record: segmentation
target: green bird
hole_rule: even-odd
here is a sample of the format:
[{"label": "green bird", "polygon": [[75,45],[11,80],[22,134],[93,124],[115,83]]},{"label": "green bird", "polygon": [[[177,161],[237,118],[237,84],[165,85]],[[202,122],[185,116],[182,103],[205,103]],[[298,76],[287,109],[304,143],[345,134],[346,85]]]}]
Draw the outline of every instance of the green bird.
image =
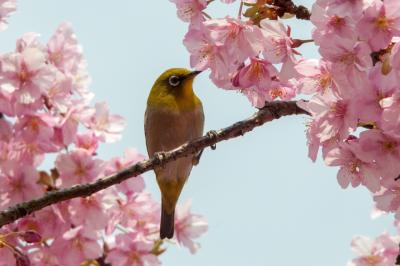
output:
[{"label": "green bird", "polygon": [[[151,90],[148,98],[144,126],[148,155],[152,156],[158,152],[168,151],[177,147],[186,142],[202,136],[204,124],[204,116],[202,104],[200,100],[195,94],[193,90],[193,80],[200,71],[192,71],[182,68],[173,68],[167,70],[158,77]],[[193,166],[199,162],[200,153],[196,155],[180,158],[161,167],[154,170],[161,193],[162,203],[160,230],[160,239],[172,238],[174,234],[174,217],[175,207],[180,194]]]}]

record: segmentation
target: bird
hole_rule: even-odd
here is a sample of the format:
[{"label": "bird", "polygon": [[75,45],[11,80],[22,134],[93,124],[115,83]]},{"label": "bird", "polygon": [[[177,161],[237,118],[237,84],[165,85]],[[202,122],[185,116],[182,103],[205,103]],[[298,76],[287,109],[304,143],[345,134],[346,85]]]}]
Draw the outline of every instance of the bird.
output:
[{"label": "bird", "polygon": [[[144,125],[146,144],[149,157],[159,155],[163,152],[171,150],[189,141],[202,136],[204,125],[204,115],[202,103],[193,90],[193,83],[194,79],[201,71],[193,71],[183,68],[172,68],[163,72],[156,80],[149,93],[145,114]],[[166,238],[171,239],[174,234],[174,226],[175,220],[174,215],[177,202],[183,187],[191,172],[193,165],[197,165],[201,156],[200,152],[192,156],[180,158],[165,165],[154,169],[158,185],[161,192],[161,208],[160,231],[160,239]]]}]

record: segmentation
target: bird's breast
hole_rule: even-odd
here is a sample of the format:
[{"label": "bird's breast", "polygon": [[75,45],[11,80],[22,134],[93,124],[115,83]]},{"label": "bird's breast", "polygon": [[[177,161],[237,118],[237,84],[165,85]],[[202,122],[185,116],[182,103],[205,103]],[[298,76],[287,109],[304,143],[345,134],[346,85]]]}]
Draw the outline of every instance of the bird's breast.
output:
[{"label": "bird's breast", "polygon": [[172,150],[186,142],[202,136],[203,132],[204,118],[203,109],[201,103],[191,110],[183,109],[185,110],[173,109],[157,106],[148,106],[145,115],[145,128],[146,142],[149,156],[152,156],[155,152]]}]

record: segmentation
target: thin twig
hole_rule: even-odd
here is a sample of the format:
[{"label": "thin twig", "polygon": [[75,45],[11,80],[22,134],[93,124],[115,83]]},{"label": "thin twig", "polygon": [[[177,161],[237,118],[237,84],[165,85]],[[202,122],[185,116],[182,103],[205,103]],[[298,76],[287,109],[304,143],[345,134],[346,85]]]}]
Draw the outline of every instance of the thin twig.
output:
[{"label": "thin twig", "polygon": [[242,16],[243,5],[243,3],[244,5],[243,0],[241,0],[240,3],[240,5],[238,13],[238,19],[241,20]]},{"label": "thin twig", "polygon": [[180,158],[195,154],[202,150],[219,142],[240,136],[267,122],[277,119],[283,116],[299,114],[310,114],[298,107],[295,101],[282,102],[276,101],[268,103],[251,117],[224,128],[217,131],[213,131],[198,139],[188,142],[173,150],[165,152],[146,160],[137,163],[112,175],[100,179],[92,183],[77,185],[70,188],[46,193],[43,197],[13,206],[4,211],[0,212],[0,227],[13,222],[29,214],[42,209],[53,204],[79,197],[86,197],[133,177]]}]

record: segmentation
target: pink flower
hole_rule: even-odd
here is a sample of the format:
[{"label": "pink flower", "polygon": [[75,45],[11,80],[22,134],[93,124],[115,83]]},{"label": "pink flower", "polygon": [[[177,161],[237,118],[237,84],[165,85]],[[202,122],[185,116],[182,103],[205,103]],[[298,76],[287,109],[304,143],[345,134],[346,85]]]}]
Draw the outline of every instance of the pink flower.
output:
[{"label": "pink flower", "polygon": [[71,225],[68,219],[66,219],[65,215],[60,208],[62,205],[52,205],[33,214],[23,219],[18,222],[18,230],[33,230],[37,232],[45,239],[51,239],[58,235],[61,235],[69,229]]},{"label": "pink flower", "polygon": [[209,37],[205,28],[203,26],[202,30],[190,27],[189,30],[185,36],[183,42],[190,54],[190,66],[198,70],[204,70],[212,67],[216,64],[219,65],[223,65],[223,63],[218,63],[221,59],[224,63],[224,59],[217,56],[219,49],[213,41]]},{"label": "pink flower", "polygon": [[207,0],[169,0],[174,3],[176,3],[175,4],[177,8],[177,14],[179,18],[185,22],[199,23],[204,20],[204,16],[203,16],[202,11],[206,8],[207,4]]},{"label": "pink flower", "polygon": [[54,145],[50,142],[34,142],[28,143],[20,138],[14,138],[9,141],[6,146],[3,147],[4,156],[7,160],[15,162],[22,162],[25,164],[30,165],[37,166],[41,164],[44,158],[44,153],[49,152],[55,152]]},{"label": "pink flower", "polygon": [[78,226],[66,232],[61,236],[56,238],[52,244],[51,249],[52,253],[56,256],[59,261],[61,265],[72,266],[81,265],[82,262],[87,259],[94,259],[98,258],[102,256],[102,249],[98,242],[99,236],[96,232],[90,229],[90,227]]},{"label": "pink flower", "polygon": [[242,62],[248,58],[256,56],[263,50],[265,39],[259,27],[230,17],[227,17],[222,19],[213,19],[205,21],[203,24],[207,30],[210,37],[217,46],[222,46],[227,49],[228,53],[233,60],[231,61]]},{"label": "pink flower", "polygon": [[[136,149],[130,148],[125,151],[124,157],[113,158],[107,165],[105,172],[106,175],[110,175],[115,173],[142,160],[146,159],[146,157],[138,152]],[[122,183],[116,185],[117,189],[129,197],[135,193],[139,193],[143,191],[145,187],[145,184],[142,176],[138,176],[134,177],[122,182]]]},{"label": "pink flower", "polygon": [[88,133],[81,134],[77,134],[76,137],[75,144],[77,148],[79,148],[87,150],[90,154],[95,155],[98,147],[98,140],[96,136],[91,132],[86,132]]},{"label": "pink flower", "polygon": [[398,253],[398,245],[399,239],[389,236],[386,232],[375,239],[371,239],[367,237],[363,236],[358,236],[353,238],[351,245],[353,251],[359,256],[355,259],[353,259],[349,265],[356,266],[367,266],[371,265],[378,266],[390,266],[395,265],[395,260]]},{"label": "pink flower", "polygon": [[268,91],[266,88],[260,89],[253,88],[249,88],[241,91],[248,99],[252,105],[258,108],[262,108],[265,104]]},{"label": "pink flower", "polygon": [[373,1],[365,10],[363,15],[361,19],[357,25],[357,30],[361,38],[368,41],[374,51],[378,51],[387,47],[391,41],[393,36],[400,34],[400,2],[396,0],[385,0],[384,2],[380,1]]},{"label": "pink flower", "polygon": [[16,8],[16,0],[0,0],[0,30],[5,30],[7,27],[7,20],[10,15],[15,12]]},{"label": "pink flower", "polygon": [[382,128],[385,133],[397,138],[399,138],[400,136],[400,91],[397,91],[396,93],[389,97],[382,99],[380,103],[382,108],[383,108],[381,124]]},{"label": "pink flower", "polygon": [[210,77],[215,84],[219,87],[227,89],[232,89],[231,79],[239,65],[234,56],[230,56],[229,51],[226,47],[220,44],[218,46],[211,38],[208,29],[202,26],[201,29],[197,29],[190,27],[188,32],[185,36],[183,42],[190,54],[190,66],[198,70],[204,70],[210,67],[211,71]]},{"label": "pink flower", "polygon": [[10,162],[10,164],[6,166],[2,167],[2,171],[0,174],[0,205],[2,209],[28,200],[33,199],[42,195],[44,191],[42,189],[36,182],[38,181],[38,175],[35,169],[27,165],[18,165],[18,167],[14,164],[17,162]]},{"label": "pink flower", "polygon": [[324,42],[319,49],[320,53],[326,61],[331,61],[332,63],[331,68],[334,72],[337,78],[341,77],[342,84],[350,84],[351,87],[357,88],[362,81],[366,79],[365,71],[372,67],[371,51],[367,44],[363,42],[359,42],[354,39],[346,39],[335,37],[328,42]]},{"label": "pink flower", "polygon": [[8,120],[3,117],[1,117],[0,120],[0,141],[4,141],[7,142],[11,139],[12,135],[12,129],[11,124]]},{"label": "pink flower", "polygon": [[317,27],[312,33],[313,41],[318,45],[322,45],[326,42],[329,42],[331,37],[332,38],[339,36],[342,38],[348,38],[350,39],[355,37],[354,26],[354,21],[349,16],[344,16],[340,13],[336,14],[328,14],[326,9],[315,3],[312,8],[310,21]]},{"label": "pink flower", "polygon": [[400,166],[398,162],[400,161],[400,142],[393,138],[384,134],[379,130],[368,130],[361,133],[359,141],[361,150],[357,155],[364,160],[369,161],[374,161],[382,168],[381,173],[383,177],[387,178],[390,183],[394,182],[394,180],[400,173]]},{"label": "pink flower", "polygon": [[1,248],[0,249],[0,258],[1,258],[0,262],[0,266],[14,266],[15,264],[15,258],[13,253],[12,250],[9,249],[5,247]]},{"label": "pink flower", "polygon": [[29,33],[24,33],[21,37],[17,39],[16,43],[16,47],[15,51],[19,53],[22,53],[25,49],[32,48],[38,49],[42,51],[43,52],[45,52],[45,48],[44,47],[40,42],[39,40],[40,34],[33,32],[27,32]]},{"label": "pink flower", "polygon": [[1,84],[0,86],[0,112],[3,114],[10,116],[14,116],[15,114],[14,101],[13,101],[11,92],[7,91],[1,89]]},{"label": "pink flower", "polygon": [[106,233],[112,233],[116,225],[119,224],[134,231],[139,234],[145,237],[154,236],[158,233],[159,223],[159,219],[160,205],[152,199],[149,193],[142,192],[142,193],[133,194],[125,200],[121,199],[117,201],[117,208],[113,208],[109,211],[111,211],[108,227]]},{"label": "pink flower", "polygon": [[57,111],[61,113],[68,113],[70,107],[75,105],[71,97],[72,96],[73,82],[72,78],[61,73],[62,72],[57,72],[57,74],[54,78],[52,82],[50,87],[46,90],[45,99],[45,103],[47,108],[53,111]]},{"label": "pink flower", "polygon": [[104,162],[98,159],[94,159],[90,153],[85,150],[81,149],[77,149],[67,154],[59,154],[56,160],[55,164],[60,174],[60,177],[62,181],[62,187],[68,187],[77,184],[85,183],[93,181],[100,177],[104,169]]},{"label": "pink flower", "polygon": [[33,265],[36,266],[60,266],[60,263],[56,256],[52,254],[50,249],[45,247],[41,247],[43,248],[33,250],[28,254]]},{"label": "pink flower", "polygon": [[14,126],[14,130],[27,142],[48,142],[52,139],[54,132],[53,128],[56,124],[54,117],[46,114],[40,114],[36,115],[26,115],[17,121],[17,122]]},{"label": "pink flower", "polygon": [[324,95],[316,95],[308,102],[297,103],[300,107],[310,112],[318,125],[318,129],[315,130],[316,136],[320,139],[321,143],[337,136],[342,140],[347,138],[351,132],[353,132],[357,127],[357,123],[356,108],[350,104],[350,101],[335,94],[328,90]]},{"label": "pink flower", "polygon": [[79,44],[70,24],[65,22],[63,22],[58,28],[47,44],[47,48],[48,58],[51,63],[55,66],[62,72],[66,74],[70,74],[74,75],[78,73],[79,67],[83,58],[82,52],[82,48]]},{"label": "pink flower", "polygon": [[257,58],[251,58],[249,64],[239,69],[237,73],[234,77],[232,82],[233,86],[238,87],[242,89],[246,89],[252,87],[259,89],[264,88],[268,88],[272,82],[271,78],[277,76],[278,72],[272,64],[265,60]]},{"label": "pink flower", "polygon": [[324,156],[326,164],[330,166],[340,166],[337,176],[338,182],[342,188],[347,188],[351,184],[354,188],[361,184],[367,187],[372,192],[377,192],[380,188],[380,178],[377,167],[373,161],[365,161],[358,157],[357,156],[359,149],[355,139],[344,143],[334,145],[330,148],[326,149]]},{"label": "pink flower", "polygon": [[228,17],[222,19],[214,19],[208,20],[201,24],[199,28],[190,27],[188,32],[185,37],[184,43],[191,55],[190,60],[191,66],[198,70],[211,69],[210,79],[219,87],[227,89],[233,89],[231,80],[239,68],[247,58],[257,56],[263,50],[264,44],[264,37],[259,28],[249,23],[246,23],[236,19]]},{"label": "pink flower", "polygon": [[290,28],[287,29],[282,23],[274,20],[263,19],[260,24],[265,39],[264,44],[263,54],[266,60],[272,63],[282,63],[288,60],[295,61],[294,54],[292,47],[293,42],[290,36]]},{"label": "pink flower", "polygon": [[67,113],[66,112],[63,116],[59,116],[60,120],[58,124],[54,129],[55,131],[54,142],[58,143],[61,146],[67,146],[73,142],[75,140],[78,129],[80,118],[79,118],[82,112],[81,107],[82,106],[76,106],[78,107],[73,107],[69,109]]},{"label": "pink flower", "polygon": [[369,1],[363,0],[350,0],[352,1],[346,0],[317,0],[317,4],[324,8],[327,8],[328,13],[331,14],[341,14],[345,16],[353,17],[354,19],[358,19],[360,16],[364,8],[364,5]]},{"label": "pink flower", "polygon": [[400,186],[396,186],[386,189],[384,189],[380,191],[373,196],[376,206],[377,209],[382,211],[395,213],[395,217],[398,221],[400,218]]},{"label": "pink flower", "polygon": [[84,111],[81,115],[81,119],[82,123],[92,131],[99,140],[106,142],[115,142],[121,138],[121,133],[125,126],[124,120],[121,116],[117,115],[110,115],[107,104],[104,102],[100,103],[96,103],[94,108],[89,108]]},{"label": "pink flower", "polygon": [[[308,122],[306,126],[306,132],[308,151],[308,155],[310,159],[314,162],[315,162],[318,154],[319,148],[321,144],[319,137],[317,137],[318,129],[318,124],[314,122]],[[298,102],[300,103],[300,108],[302,102]]]},{"label": "pink flower", "polygon": [[108,221],[107,209],[111,207],[111,202],[107,202],[107,196],[103,193],[96,193],[96,194],[83,198],[75,198],[70,201],[68,210],[71,216],[71,220],[74,225],[82,225],[90,228],[94,230],[104,229],[107,225]]},{"label": "pink flower", "polygon": [[275,81],[275,80],[271,83],[267,96],[266,94],[266,99],[267,101],[271,101],[276,100],[278,97],[282,100],[289,100],[293,98],[296,94],[295,89],[291,84],[283,82]]},{"label": "pink flower", "polygon": [[134,233],[129,233],[125,234],[121,234],[116,236],[116,240],[115,247],[113,247],[107,255],[106,259],[106,263],[110,263],[114,266],[132,266],[130,265],[141,266],[160,265],[160,262],[157,257],[151,252],[153,247],[153,243],[140,238]]},{"label": "pink flower", "polygon": [[381,105],[385,98],[391,97],[397,89],[398,83],[397,79],[390,74],[388,75],[382,75],[382,69],[381,71],[382,63],[378,63],[369,71],[368,78],[357,88],[357,92],[354,96],[354,99],[357,99],[357,101],[352,101],[358,104],[357,110],[358,116],[361,122],[375,123],[377,127],[381,128],[382,121],[381,119],[383,111],[384,110]]},{"label": "pink flower", "polygon": [[194,242],[193,239],[197,238],[206,232],[208,228],[208,224],[202,216],[193,214],[190,212],[191,202],[187,201],[182,205],[178,205],[176,210],[175,227],[175,238],[177,239],[178,243],[188,248],[193,255],[200,247],[199,243]]},{"label": "pink flower", "polygon": [[299,93],[310,94],[317,92],[323,94],[327,90],[331,89],[336,90],[336,85],[331,72],[331,63],[323,60],[316,61],[318,60],[309,59],[311,60],[302,60],[298,62],[295,66],[296,71],[304,77],[299,79]]},{"label": "pink flower", "polygon": [[16,110],[17,114],[22,114],[27,112],[27,110],[36,109],[42,106],[42,103],[39,101],[44,91],[43,90],[51,85],[52,78],[54,75],[54,70],[45,63],[45,57],[42,51],[36,48],[27,48],[21,53],[11,53],[3,55],[0,60],[1,67],[0,76],[1,80],[0,85],[0,92],[7,94],[12,95],[12,100],[16,105]]}]

